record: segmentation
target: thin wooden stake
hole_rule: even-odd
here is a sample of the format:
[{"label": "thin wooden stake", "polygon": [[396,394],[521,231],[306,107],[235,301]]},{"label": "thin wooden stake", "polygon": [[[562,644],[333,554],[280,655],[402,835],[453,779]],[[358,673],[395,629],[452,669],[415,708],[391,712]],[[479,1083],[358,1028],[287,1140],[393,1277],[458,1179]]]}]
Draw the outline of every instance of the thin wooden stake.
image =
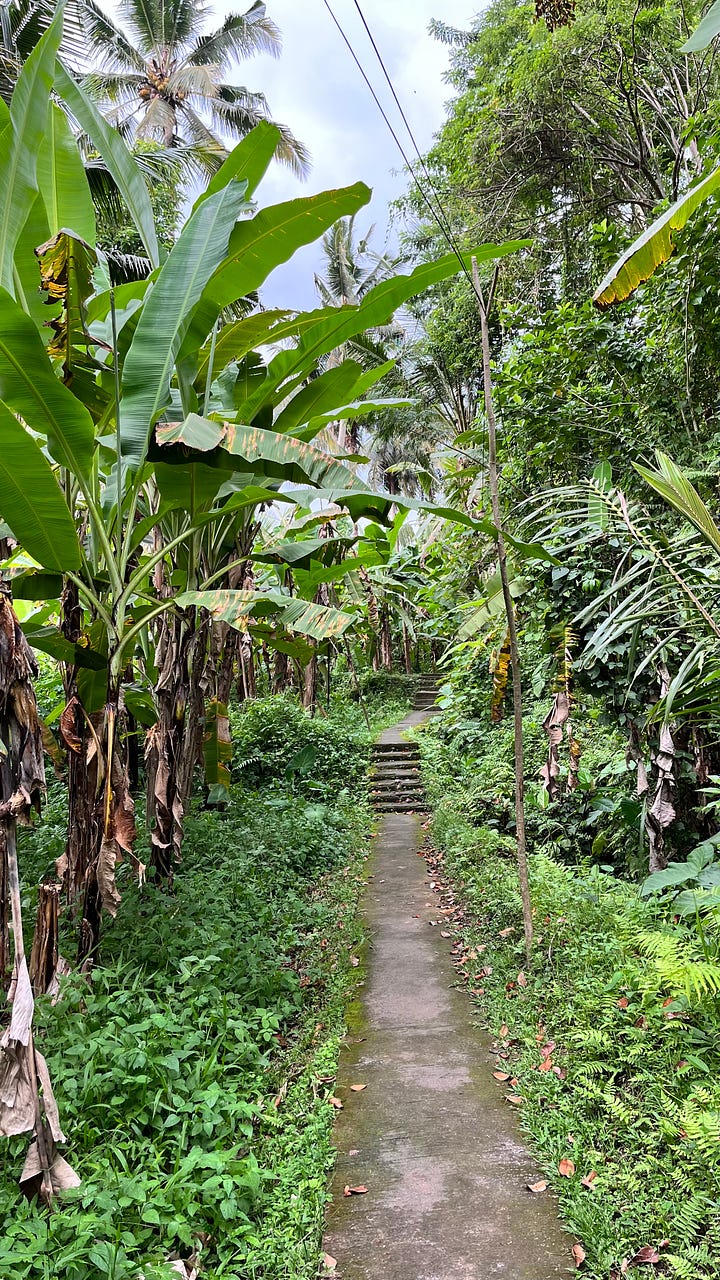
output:
[{"label": "thin wooden stake", "polygon": [[509,584],[503,522],[499,496],[499,478],[497,462],[497,429],[494,409],[488,320],[498,278],[499,268],[495,269],[486,305],[479,277],[477,262],[472,258],[472,276],[481,325],[484,399],[488,430],[488,475],[493,519],[497,532],[498,563],[509,636],[513,689],[516,836],[518,875],[522,901],[526,959],[529,968],[531,962],[533,939],[533,926],[527,862],[524,786],[524,752],[522,728],[523,707],[522,703],[521,670],[514,606]]}]

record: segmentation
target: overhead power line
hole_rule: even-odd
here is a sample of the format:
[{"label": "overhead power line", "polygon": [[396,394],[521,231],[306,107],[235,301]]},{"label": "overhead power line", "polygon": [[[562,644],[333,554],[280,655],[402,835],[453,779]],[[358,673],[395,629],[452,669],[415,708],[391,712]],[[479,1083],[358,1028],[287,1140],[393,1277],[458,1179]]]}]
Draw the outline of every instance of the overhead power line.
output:
[{"label": "overhead power line", "polygon": [[366,20],[356,0],[355,4],[379,61],[415,150],[419,158],[436,201],[437,208],[424,188],[415,171],[404,146],[385,110],[350,40],[331,6],[329,0],[322,0],[325,6],[375,102],[378,109],[431,215],[452,253],[456,256],[464,274],[474,292],[474,283],[444,215],[440,201],[420,152],[406,116]]}]

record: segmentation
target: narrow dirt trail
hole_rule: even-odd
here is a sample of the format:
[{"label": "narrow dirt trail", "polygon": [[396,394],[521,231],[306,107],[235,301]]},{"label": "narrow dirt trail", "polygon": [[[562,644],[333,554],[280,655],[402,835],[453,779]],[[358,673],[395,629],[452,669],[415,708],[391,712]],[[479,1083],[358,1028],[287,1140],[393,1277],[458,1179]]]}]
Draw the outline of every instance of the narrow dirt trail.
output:
[{"label": "narrow dirt trail", "polygon": [[[489,1041],[473,1023],[471,1004],[455,984],[449,941],[427,922],[438,917],[425,860],[418,856],[423,837],[418,817],[412,813],[386,812],[376,840],[364,906],[369,942],[367,981],[357,1006],[351,1010],[349,1042],[341,1058],[337,1092],[344,1105],[337,1119],[335,1139],[338,1154],[324,1248],[336,1261],[339,1280],[551,1280],[572,1273],[569,1237],[562,1232],[552,1200],[526,1190],[538,1174],[522,1142],[516,1121],[492,1078]],[[403,730],[425,719],[428,711],[418,710],[380,737],[380,745],[403,742]],[[367,1186],[367,1193],[344,1196],[344,1186]]]}]

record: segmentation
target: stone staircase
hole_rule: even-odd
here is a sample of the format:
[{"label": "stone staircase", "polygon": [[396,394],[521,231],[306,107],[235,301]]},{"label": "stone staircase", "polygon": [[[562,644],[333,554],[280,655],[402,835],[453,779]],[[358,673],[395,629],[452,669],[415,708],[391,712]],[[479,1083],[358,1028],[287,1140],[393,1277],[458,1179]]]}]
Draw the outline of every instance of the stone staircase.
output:
[{"label": "stone staircase", "polygon": [[[380,813],[425,811],[425,796],[421,778],[419,750],[415,742],[402,741],[374,743],[370,775],[371,799],[375,811]],[[432,676],[423,676],[416,691],[413,710],[428,711],[436,701],[437,685]]]}]

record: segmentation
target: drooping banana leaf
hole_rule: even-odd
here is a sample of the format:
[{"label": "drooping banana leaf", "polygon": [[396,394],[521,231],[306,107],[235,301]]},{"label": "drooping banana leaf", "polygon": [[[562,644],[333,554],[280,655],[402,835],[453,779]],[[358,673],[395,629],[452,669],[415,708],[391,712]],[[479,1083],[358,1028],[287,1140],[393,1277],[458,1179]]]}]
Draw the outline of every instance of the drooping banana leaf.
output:
[{"label": "drooping banana leaf", "polygon": [[76,477],[87,481],[91,469],[95,434],[91,415],[85,407],[56,376],[35,324],[5,290],[0,289],[0,398],[36,432],[46,438],[50,454]]},{"label": "drooping banana leaf", "polygon": [[593,303],[601,309],[625,300],[662,265],[668,261],[675,249],[675,234],[683,229],[691,216],[702,203],[716,193],[720,186],[720,167],[684,194],[662,214],[634,242],[617,261],[606,275],[593,295]]},{"label": "drooping banana leaf", "polygon": [[711,515],[707,507],[684,473],[666,454],[659,450],[655,452],[659,469],[655,470],[636,464],[632,464],[645,481],[672,506],[689,520],[700,532],[716,553],[720,554],[720,530]]},{"label": "drooping banana leaf", "polygon": [[37,562],[45,568],[61,572],[79,569],[83,558],[74,519],[50,465],[34,440],[10,410],[0,400],[0,516],[10,527],[15,538]]},{"label": "drooping banana leaf", "polygon": [[179,607],[195,606],[206,609],[216,621],[222,621],[239,630],[248,631],[250,616],[265,617],[276,615],[281,624],[291,630],[321,642],[338,636],[355,623],[355,617],[336,609],[284,595],[279,592],[237,591],[226,589],[185,592],[176,599]]}]

